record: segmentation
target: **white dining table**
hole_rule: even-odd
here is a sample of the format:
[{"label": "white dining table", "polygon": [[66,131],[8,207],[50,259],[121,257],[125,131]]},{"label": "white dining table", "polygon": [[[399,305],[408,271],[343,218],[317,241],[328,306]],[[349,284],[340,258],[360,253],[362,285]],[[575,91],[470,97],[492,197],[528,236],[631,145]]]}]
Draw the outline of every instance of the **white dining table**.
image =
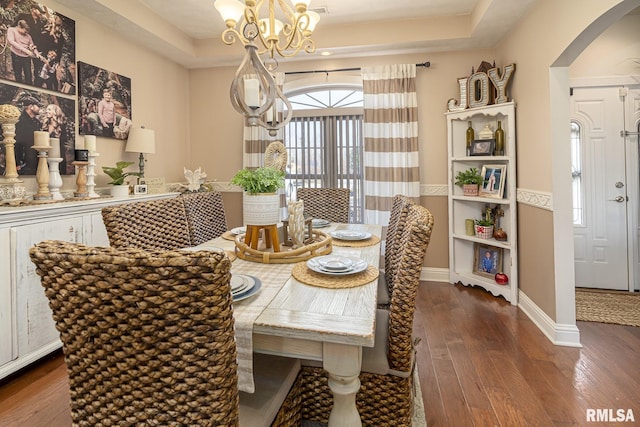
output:
[{"label": "white dining table", "polygon": [[[252,377],[247,381],[246,374],[252,375],[251,351],[296,358],[319,361],[329,375],[329,386],[333,394],[334,404],[329,420],[329,427],[361,426],[361,419],[356,407],[355,396],[360,386],[359,376],[362,359],[362,347],[374,347],[376,305],[377,297],[377,279],[361,286],[337,289],[321,287],[305,284],[295,279],[291,273],[294,264],[266,264],[243,260],[239,258],[232,262],[231,274],[250,274],[262,280],[262,287],[256,295],[241,301],[234,302],[234,312],[239,350],[239,383],[247,382],[253,387]],[[368,246],[350,247],[333,245],[332,254],[362,258],[375,267],[379,266],[380,242]],[[333,224],[320,230],[326,233],[343,229],[366,231],[377,237],[381,236],[382,226],[357,224]],[[233,241],[220,237],[193,248],[191,250],[220,248],[233,251],[236,245]],[[238,317],[253,319],[249,329],[249,339],[238,330]],[[249,351],[249,361],[242,359],[241,353]]]}]

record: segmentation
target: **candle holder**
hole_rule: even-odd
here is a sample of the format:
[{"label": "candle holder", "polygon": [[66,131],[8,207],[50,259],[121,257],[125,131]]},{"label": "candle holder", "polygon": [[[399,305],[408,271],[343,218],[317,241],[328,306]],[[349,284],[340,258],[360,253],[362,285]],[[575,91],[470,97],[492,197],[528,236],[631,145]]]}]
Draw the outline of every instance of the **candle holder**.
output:
[{"label": "candle holder", "polygon": [[36,171],[36,182],[38,186],[37,192],[34,196],[34,201],[39,202],[44,202],[49,201],[53,198],[48,188],[50,179],[48,164],[47,163],[48,151],[51,150],[51,146],[34,146],[31,147],[38,152],[38,163]]},{"label": "candle holder", "polygon": [[95,182],[95,177],[96,175],[95,170],[96,164],[95,159],[101,154],[89,150],[88,156],[87,175],[87,180],[88,198],[96,198],[100,197],[100,194],[96,193],[94,189],[96,185]]},{"label": "candle holder", "polygon": [[88,197],[86,168],[89,163],[88,161],[75,161],[71,163],[77,167],[76,188],[74,195],[77,198],[86,198]]},{"label": "candle holder", "polygon": [[49,168],[49,173],[50,177],[49,182],[49,190],[51,194],[53,200],[64,200],[64,198],[60,192],[60,188],[62,187],[63,183],[59,170],[59,164],[64,159],[57,157],[53,158],[48,156],[47,161]]},{"label": "candle holder", "polygon": [[15,127],[20,115],[20,110],[16,107],[10,104],[0,105],[0,122],[3,132],[3,143],[5,147],[5,176],[0,177],[0,203],[18,204],[23,200],[26,193],[26,188],[23,182],[18,176],[15,160]]}]

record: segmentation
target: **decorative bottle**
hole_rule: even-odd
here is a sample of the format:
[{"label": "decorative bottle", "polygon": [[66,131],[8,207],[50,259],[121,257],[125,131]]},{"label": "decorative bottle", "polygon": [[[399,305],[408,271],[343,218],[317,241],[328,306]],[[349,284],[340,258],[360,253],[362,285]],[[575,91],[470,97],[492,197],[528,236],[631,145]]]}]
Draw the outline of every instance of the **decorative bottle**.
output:
[{"label": "decorative bottle", "polygon": [[466,131],[466,155],[469,156],[470,154],[472,141],[474,140],[475,136],[474,130],[472,126],[472,122],[468,120],[468,127]]},{"label": "decorative bottle", "polygon": [[504,140],[505,136],[504,131],[501,126],[501,121],[497,121],[497,128],[495,132],[495,155],[500,156],[504,155]]}]

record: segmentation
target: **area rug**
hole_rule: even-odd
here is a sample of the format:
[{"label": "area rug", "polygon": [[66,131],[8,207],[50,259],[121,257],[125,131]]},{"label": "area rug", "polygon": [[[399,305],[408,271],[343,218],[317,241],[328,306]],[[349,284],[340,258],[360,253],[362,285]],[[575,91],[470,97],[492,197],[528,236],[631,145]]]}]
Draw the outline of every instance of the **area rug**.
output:
[{"label": "area rug", "polygon": [[[424,410],[424,406],[420,384],[419,379],[417,367],[414,371],[415,396],[414,403],[414,412],[412,420],[412,427],[427,427],[426,418]],[[304,421],[303,420],[302,427],[326,427],[326,424],[318,422]]]},{"label": "area rug", "polygon": [[576,320],[617,324],[635,326],[640,326],[640,294],[620,291],[614,292],[594,290],[576,289]]}]

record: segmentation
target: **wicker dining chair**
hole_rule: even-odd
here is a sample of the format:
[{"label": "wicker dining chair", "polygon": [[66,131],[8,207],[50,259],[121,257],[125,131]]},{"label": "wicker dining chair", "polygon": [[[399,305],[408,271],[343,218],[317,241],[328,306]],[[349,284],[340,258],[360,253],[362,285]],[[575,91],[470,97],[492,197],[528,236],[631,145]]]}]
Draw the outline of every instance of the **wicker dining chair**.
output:
[{"label": "wicker dining chair", "polygon": [[[362,364],[360,376],[361,387],[356,396],[356,403],[364,426],[410,426],[413,412],[413,373],[416,361],[415,356],[414,341],[412,337],[416,295],[420,274],[434,223],[432,214],[425,208],[419,205],[414,205],[409,208],[406,226],[398,239],[402,249],[398,259],[399,265],[389,310],[380,309],[376,310],[376,327],[375,346],[371,348],[363,347]],[[289,419],[295,419],[299,424],[303,421],[327,422],[334,402],[328,384],[327,373],[322,368],[314,366],[303,366],[299,375],[280,411],[279,417],[287,415]]]},{"label": "wicker dining chair", "polygon": [[146,250],[174,250],[192,246],[184,203],[181,198],[174,198],[149,201],[141,201],[105,207],[101,211],[109,240],[111,246],[117,248],[126,248],[133,247]]},{"label": "wicker dining chair", "polygon": [[81,244],[56,241],[44,241],[32,248],[29,253],[45,290],[62,343],[69,380],[73,426],[111,425],[116,426],[150,425],[173,426],[228,426],[269,427],[293,383],[300,368],[299,359],[254,354],[254,373],[255,393],[238,392],[237,354],[230,283],[230,259],[221,251],[146,251],[134,248],[119,249],[89,247]]},{"label": "wicker dining chair", "polygon": [[331,222],[345,223],[349,223],[350,191],[348,188],[299,188],[297,191],[297,200],[304,200],[304,216],[314,218],[327,220]]},{"label": "wicker dining chair", "polygon": [[401,253],[401,248],[399,242],[400,237],[406,224],[406,218],[410,207],[415,204],[414,200],[406,196],[398,194],[394,196],[388,225],[385,240],[384,265],[384,273],[379,275],[378,302],[378,308],[388,308],[390,303],[390,297],[393,291],[393,283],[399,265],[398,258]]},{"label": "wicker dining chair", "polygon": [[207,192],[187,193],[178,196],[183,200],[190,234],[191,244],[195,246],[220,236],[227,230],[227,223],[224,205],[221,193],[216,191]]},{"label": "wicker dining chair", "polygon": [[30,249],[30,255],[45,290],[62,343],[69,380],[72,422],[76,426],[112,425],[123,426],[143,425],[184,426],[238,425],[239,401],[237,382],[236,348],[230,286],[230,260],[223,252],[151,252],[135,249],[94,248],[79,244],[56,241],[44,241]]}]

